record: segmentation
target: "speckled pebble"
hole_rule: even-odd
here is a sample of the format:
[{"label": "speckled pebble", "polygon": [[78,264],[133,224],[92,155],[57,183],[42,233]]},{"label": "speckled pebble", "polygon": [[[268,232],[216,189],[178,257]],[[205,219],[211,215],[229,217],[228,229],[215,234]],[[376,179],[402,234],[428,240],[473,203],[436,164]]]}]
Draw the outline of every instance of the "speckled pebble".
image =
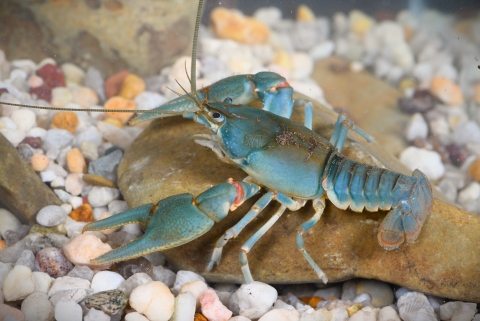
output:
[{"label": "speckled pebble", "polygon": [[83,315],[81,306],[73,300],[67,300],[65,301],[59,301],[55,307],[55,313],[54,311],[56,321],[82,321],[82,317]]},{"label": "speckled pebble", "polygon": [[23,312],[26,321],[34,320],[37,321],[49,321],[53,320],[54,314],[54,308],[50,301],[49,301],[47,293],[39,292],[35,291],[27,297],[24,300],[21,305],[21,311]]},{"label": "speckled pebble", "polygon": [[55,205],[48,205],[40,210],[37,214],[36,219],[39,224],[46,227],[52,227],[64,223],[66,218],[66,214],[63,208],[59,206]]},{"label": "speckled pebble", "polygon": [[73,267],[72,263],[66,258],[62,250],[54,247],[49,247],[44,249],[37,253],[35,261],[35,265],[38,270],[46,273],[50,276],[54,278],[62,277],[67,275],[71,271]]},{"label": "speckled pebble", "polygon": [[103,291],[94,294],[90,296],[85,300],[85,304],[87,308],[94,308],[102,311],[109,315],[114,315],[118,313],[123,310],[127,303],[128,299],[127,295],[123,292],[119,290],[114,289],[114,290]]},{"label": "speckled pebble", "polygon": [[140,313],[144,314],[150,321],[165,321],[169,320],[173,313],[174,307],[174,297],[169,288],[162,283],[157,281],[153,281],[147,284],[142,285],[133,290],[129,299],[130,306]]}]

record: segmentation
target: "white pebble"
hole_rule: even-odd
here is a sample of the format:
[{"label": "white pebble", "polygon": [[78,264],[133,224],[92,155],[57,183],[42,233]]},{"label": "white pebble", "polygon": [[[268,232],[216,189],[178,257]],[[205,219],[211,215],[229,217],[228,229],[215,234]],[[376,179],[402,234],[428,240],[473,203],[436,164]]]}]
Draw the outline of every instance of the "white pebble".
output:
[{"label": "white pebble", "polygon": [[370,295],[366,293],[361,293],[363,294],[360,294],[353,299],[353,302],[358,303],[360,303],[364,301],[371,301],[371,299]]},{"label": "white pebble", "polygon": [[65,301],[60,301],[56,304],[55,309],[55,321],[82,321],[82,315],[83,315],[81,306],[73,300],[67,300]]},{"label": "white pebble", "polygon": [[62,177],[57,176],[54,180],[51,181],[50,186],[53,188],[60,188],[65,186],[65,179]]},{"label": "white pebble", "polygon": [[72,209],[72,205],[70,204],[63,204],[61,205],[60,205],[64,210],[67,215],[71,213],[73,208]]},{"label": "white pebble", "polygon": [[317,60],[321,60],[330,57],[333,53],[335,49],[335,44],[332,40],[328,40],[314,46],[314,47],[310,49],[309,53],[312,58],[316,61]]},{"label": "white pebble", "polygon": [[189,271],[181,270],[177,272],[177,273],[174,285],[172,289],[173,291],[178,293],[178,292],[182,286],[186,283],[198,280],[205,282],[205,279],[200,275],[196,273]]},{"label": "white pebble", "polygon": [[258,281],[247,284],[243,284],[236,293],[238,300],[239,314],[251,319],[258,319],[268,311],[270,310],[276,300],[278,295],[276,289],[269,285]]},{"label": "white pebble", "polygon": [[458,124],[455,128],[453,132],[453,139],[457,144],[462,145],[472,142],[480,142],[480,127],[476,122],[472,121],[465,121],[467,122],[462,122]]},{"label": "white pebble", "polygon": [[43,226],[47,227],[51,227],[56,226],[65,222],[66,217],[66,213],[62,207],[55,205],[49,205],[44,207],[38,212],[36,217],[37,223]]},{"label": "white pebble", "polygon": [[105,140],[124,149],[128,148],[132,143],[134,139],[128,132],[113,125],[103,122],[98,122],[97,125],[98,130],[102,135]]},{"label": "white pebble", "polygon": [[62,202],[67,203],[68,203],[70,199],[72,196],[68,193],[61,189],[54,189],[54,192]]},{"label": "white pebble", "polygon": [[90,282],[87,280],[79,278],[67,276],[63,276],[65,277],[60,277],[54,280],[52,285],[48,293],[50,297],[54,294],[59,291],[73,289],[83,289],[88,290],[90,287]]},{"label": "white pebble", "polygon": [[110,290],[117,289],[125,280],[121,275],[115,272],[107,271],[101,271],[96,273],[91,282],[91,287],[94,291],[94,293]]},{"label": "white pebble", "polygon": [[131,276],[125,281],[121,283],[118,287],[118,289],[125,293],[128,296],[130,296],[131,292],[137,287],[141,285],[148,284],[146,283],[152,282],[152,279],[148,274],[144,273],[136,273]]},{"label": "white pebble", "polygon": [[269,6],[271,7],[266,7],[257,9],[254,13],[253,16],[255,19],[259,20],[268,26],[272,26],[276,23],[281,21],[282,16],[282,12],[280,8],[273,6]]},{"label": "white pebble", "polygon": [[419,320],[430,321],[436,321],[436,319],[433,308],[430,305],[425,295],[417,292],[408,292],[400,297],[397,302],[400,318],[405,321],[415,321]]},{"label": "white pebble", "polygon": [[311,56],[305,53],[301,52],[293,53],[291,57],[292,61],[293,69],[291,75],[294,79],[301,80],[307,78],[312,74],[314,66],[314,62]]},{"label": "white pebble", "polygon": [[311,309],[309,309],[303,312],[301,316],[301,321],[335,321],[338,319],[333,319],[332,316],[332,312],[331,312],[324,308],[322,308],[317,310]]},{"label": "white pebble", "polygon": [[17,125],[16,124],[11,118],[7,117],[1,117],[0,120],[3,124],[3,128],[1,129],[17,129]]},{"label": "white pebble", "polygon": [[471,303],[456,301],[451,301],[453,302],[448,302],[440,306],[440,320],[449,320],[456,321],[467,320],[471,320],[474,316],[476,312],[476,303]]},{"label": "white pebble", "polygon": [[26,136],[31,137],[38,137],[42,139],[43,140],[46,134],[47,130],[46,130],[43,128],[38,127],[34,127],[28,131]]},{"label": "white pebble", "polygon": [[17,125],[17,129],[21,130],[25,132],[26,132],[33,128],[36,124],[36,116],[34,112],[30,110],[26,109],[21,109],[12,113],[10,117],[15,123]]},{"label": "white pebble", "polygon": [[35,291],[43,292],[47,294],[49,290],[53,281],[53,280],[48,274],[44,272],[34,271],[33,274],[35,282]]},{"label": "white pebble", "polygon": [[108,205],[108,212],[109,212],[113,215],[115,215],[124,211],[128,210],[129,207],[128,206],[126,202],[127,201],[119,200],[112,200]]},{"label": "white pebble", "polygon": [[92,207],[99,207],[108,205],[110,202],[119,197],[120,193],[118,189],[114,188],[94,186],[90,191],[88,194],[88,200]]},{"label": "white pebble", "polygon": [[82,197],[74,196],[69,199],[69,205],[73,208],[71,209],[75,209],[82,205],[83,205],[83,201]]},{"label": "white pebble", "polygon": [[[57,292],[50,297],[50,302],[55,306],[56,306],[58,302],[62,301],[71,300],[78,302],[82,301],[87,296],[87,290],[85,289],[70,289],[68,290],[62,290]],[[89,292],[88,290],[88,294],[91,294],[90,290]]]},{"label": "white pebble", "polygon": [[130,306],[138,312],[143,314],[151,321],[165,321],[169,320],[173,313],[174,307],[174,297],[167,286],[160,282],[156,281],[153,281],[147,284],[142,285],[133,290],[129,299]]},{"label": "white pebble", "polygon": [[38,292],[36,291],[31,294],[22,302],[21,306],[21,310],[24,314],[25,320],[48,321],[53,320],[54,314],[54,308],[51,302],[50,302],[47,294],[43,292]]},{"label": "white pebble", "polygon": [[184,293],[189,292],[192,294],[196,301],[196,308],[198,309],[200,306],[200,298],[201,296],[208,288],[207,284],[203,281],[199,280],[195,280],[197,281],[188,282],[183,285],[179,290],[178,293],[180,294]]},{"label": "white pebble", "polygon": [[111,317],[103,312],[104,311],[97,310],[93,308],[89,310],[89,311],[85,316],[84,321],[110,321],[111,319]]},{"label": "white pebble", "polygon": [[460,205],[463,205],[475,200],[477,200],[480,196],[480,185],[479,183],[474,181],[475,182],[472,182],[468,185],[462,190],[458,193],[458,198],[457,200]]},{"label": "white pebble", "polygon": [[92,161],[98,159],[98,146],[91,142],[86,140],[81,141],[80,150],[86,159],[88,159]]},{"label": "white pebble", "polygon": [[332,313],[331,320],[329,321],[347,321],[349,318],[348,311],[347,313],[346,308],[339,307],[331,310],[329,311]]},{"label": "white pebble", "polygon": [[167,102],[167,99],[163,96],[159,94],[154,92],[144,91],[135,97],[134,100],[137,106],[138,111],[139,110],[150,110],[160,106]]},{"label": "white pebble", "polygon": [[50,182],[54,181],[57,177],[57,175],[51,170],[48,170],[40,172],[40,176],[43,182]]},{"label": "white pebble", "polygon": [[420,113],[415,113],[410,119],[407,124],[404,132],[405,136],[408,141],[412,141],[416,139],[426,139],[428,135],[428,127],[427,123],[424,118]]},{"label": "white pebble", "polygon": [[300,313],[296,310],[279,309],[275,309],[268,312],[262,316],[259,320],[260,321],[299,321],[300,319]]},{"label": "white pebble", "polygon": [[125,315],[125,321],[149,321],[146,317],[141,314],[137,312],[132,312]]},{"label": "white pebble", "polygon": [[413,171],[413,170],[418,169],[424,173],[430,180],[437,180],[443,176],[445,172],[445,167],[442,162],[440,156],[437,152],[411,146],[402,151],[400,155],[400,161]]},{"label": "white pebble", "polygon": [[353,314],[349,319],[349,321],[376,321],[376,316],[374,312],[361,310]]},{"label": "white pebble", "polygon": [[4,240],[5,238],[5,233],[7,230],[18,231],[18,230],[22,224],[21,223],[16,217],[16,216],[6,209],[0,208],[0,234]]},{"label": "white pebble", "polygon": [[195,312],[196,308],[196,300],[194,296],[191,292],[186,292],[180,294],[175,298],[174,311],[170,321],[190,321],[194,319]]},{"label": "white pebble", "polygon": [[43,141],[43,148],[47,151],[53,148],[60,150],[72,144],[74,137],[69,131],[61,129],[51,129],[47,131],[47,132]]},{"label": "white pebble", "polygon": [[71,238],[81,233],[83,229],[83,227],[88,223],[84,222],[79,222],[75,220],[68,216],[67,216],[65,220],[64,227],[67,232],[67,237]]},{"label": "white pebble", "polygon": [[25,135],[24,131],[16,129],[0,129],[0,134],[4,135],[7,140],[15,147],[16,147],[24,140],[25,136]]},{"label": "white pebble", "polygon": [[24,298],[30,294],[35,290],[35,280],[33,275],[31,269],[23,265],[15,265],[9,272],[5,278],[2,287],[2,291],[6,302],[7,301],[15,301]]},{"label": "white pebble", "polygon": [[378,316],[378,321],[401,321],[399,316],[395,309],[390,306],[386,306],[381,309]]}]

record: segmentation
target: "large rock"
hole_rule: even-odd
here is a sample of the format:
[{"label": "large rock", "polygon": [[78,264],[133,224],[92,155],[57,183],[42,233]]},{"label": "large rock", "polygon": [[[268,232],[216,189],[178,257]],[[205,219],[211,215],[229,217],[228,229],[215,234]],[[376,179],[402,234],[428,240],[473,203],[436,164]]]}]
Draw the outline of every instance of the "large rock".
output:
[{"label": "large rock", "polygon": [[38,62],[47,57],[54,57],[59,62],[72,62],[85,69],[89,66],[94,66],[107,76],[124,69],[143,75],[152,75],[158,72],[160,68],[170,63],[180,56],[189,53],[191,47],[197,2],[196,0],[163,1],[148,0],[126,1],[74,0],[48,1],[7,0],[0,2],[0,18],[2,25],[0,32],[0,49],[4,50],[9,60],[24,58],[27,54],[33,60]]},{"label": "large rock", "polygon": [[[326,273],[331,283],[355,277],[378,279],[439,296],[460,300],[480,301],[480,275],[477,270],[480,263],[480,253],[477,247],[480,242],[480,216],[470,213],[437,199],[416,243],[401,246],[397,251],[386,251],[377,243],[377,229],[387,212],[362,213],[340,210],[329,202],[321,219],[305,236],[306,249]],[[209,149],[195,144],[192,134],[208,132],[202,126],[178,117],[154,121],[128,150],[119,166],[119,186],[130,207],[153,202],[174,194],[189,192],[196,194],[231,177],[238,180],[247,176],[241,170],[219,161]],[[309,265],[295,246],[295,229],[313,215],[312,205],[308,204],[305,208],[297,212],[286,212],[274,226],[258,241],[249,254],[249,264],[255,280],[271,283],[295,283],[320,281]],[[191,270],[202,274],[207,280],[217,282],[244,282],[238,261],[238,252],[242,244],[271,217],[278,204],[271,205],[234,240],[229,242],[224,249],[222,262],[210,272],[204,271],[215,243],[226,230],[240,220],[255,200],[251,200],[239,208],[201,237],[183,246],[163,252],[165,256],[176,269]],[[388,168],[408,174],[412,174],[378,143],[367,143],[355,133],[351,133],[350,138],[343,151],[347,156],[371,164],[386,164]],[[314,110],[314,129],[326,137],[330,137],[337,114],[316,104]],[[299,120],[301,115],[295,113],[294,119]],[[367,132],[372,128],[366,127]]]},{"label": "large rock", "polygon": [[60,205],[62,204],[53,191],[45,184],[41,180],[37,173],[31,168],[30,164],[22,158],[14,147],[4,136],[0,134],[0,207],[5,207],[17,216],[24,224],[35,223],[35,216],[39,210],[48,205]]}]

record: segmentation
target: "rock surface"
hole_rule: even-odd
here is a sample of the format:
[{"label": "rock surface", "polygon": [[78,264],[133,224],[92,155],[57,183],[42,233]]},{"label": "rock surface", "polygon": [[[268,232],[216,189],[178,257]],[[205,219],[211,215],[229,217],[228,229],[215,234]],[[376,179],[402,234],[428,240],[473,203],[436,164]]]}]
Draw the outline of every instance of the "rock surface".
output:
[{"label": "rock surface", "polygon": [[4,207],[13,213],[25,224],[31,223],[35,223],[35,216],[39,210],[48,205],[60,205],[61,202],[48,186],[44,184],[38,175],[24,159],[20,155],[10,142],[2,135],[0,135],[0,165],[0,208]]},{"label": "rock surface", "polygon": [[[442,297],[463,300],[479,300],[480,276],[477,272],[480,259],[476,246],[480,240],[480,217],[436,199],[432,213],[428,218],[416,243],[401,246],[398,251],[386,251],[377,243],[377,229],[387,212],[361,213],[340,210],[328,202],[322,218],[305,237],[306,248],[324,271],[331,282],[357,277],[378,279]],[[195,195],[214,185],[225,181],[230,177],[240,181],[246,176],[242,171],[219,161],[210,150],[195,144],[192,135],[207,132],[202,126],[174,117],[153,122],[138,138],[134,145],[128,150],[119,166],[119,186],[128,204],[133,207],[159,200],[174,194],[189,192]],[[307,204],[305,208],[295,213],[286,212],[273,227],[258,241],[249,254],[249,264],[255,280],[270,283],[283,283],[318,282],[317,276],[295,247],[295,229],[313,215],[311,205]],[[167,259],[178,270],[191,270],[202,274],[209,281],[240,283],[243,279],[238,261],[239,247],[273,215],[274,206],[268,209],[232,242],[225,246],[221,263],[210,272],[206,272],[205,257],[210,257],[212,248],[204,244],[214,244],[226,229],[234,225],[242,217],[257,198],[243,205],[201,237],[180,247],[163,252]],[[343,153],[349,157],[376,165],[376,161],[368,154],[375,155],[378,162],[386,164],[388,168],[408,174],[408,170],[376,143],[367,144],[355,134],[351,134],[352,140],[347,141]],[[337,115],[331,111],[314,104],[314,115],[323,115],[314,119],[314,130],[329,138]],[[368,133],[372,127],[379,126],[377,122],[363,127]],[[293,118],[299,120],[302,116],[296,113]]]}]

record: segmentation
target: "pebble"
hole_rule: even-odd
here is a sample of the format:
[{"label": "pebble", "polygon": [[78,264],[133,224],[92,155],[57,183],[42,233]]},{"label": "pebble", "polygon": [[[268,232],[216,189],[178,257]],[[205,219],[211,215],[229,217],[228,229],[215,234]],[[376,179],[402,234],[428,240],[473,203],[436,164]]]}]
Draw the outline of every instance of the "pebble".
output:
[{"label": "pebble", "polygon": [[394,296],[393,291],[390,286],[386,283],[381,281],[365,279],[361,279],[356,286],[356,294],[368,293],[371,298],[371,302],[374,307],[381,307],[389,305],[394,302]]},{"label": "pebble", "polygon": [[291,56],[292,62],[292,70],[291,75],[293,79],[300,80],[307,78],[312,74],[314,66],[314,61],[312,57],[306,53],[301,52],[297,52]]},{"label": "pebble", "polygon": [[112,250],[111,246],[102,242],[97,236],[90,234],[80,234],[70,240],[63,248],[65,254],[68,259],[75,265],[85,265],[91,267],[95,267],[96,269],[100,269],[105,266],[98,266],[90,263],[90,260],[95,258],[111,250]]},{"label": "pebble", "polygon": [[416,90],[412,97],[403,97],[398,100],[398,103],[400,110],[406,113],[413,114],[418,112],[420,113],[424,113],[434,108],[435,104],[434,99],[431,93],[427,90]]},{"label": "pebble", "polygon": [[84,320],[85,321],[110,321],[111,319],[111,317],[102,311],[97,310],[93,308],[89,310],[89,312],[85,315]]},{"label": "pebble", "polygon": [[349,319],[349,321],[377,321],[376,316],[374,312],[361,310],[353,314]]},{"label": "pebble", "polygon": [[350,30],[360,37],[363,37],[367,32],[374,24],[374,21],[368,16],[364,13],[358,10],[352,10],[349,14],[349,18]]},{"label": "pebble", "polygon": [[140,285],[143,285],[148,283],[152,281],[152,278],[147,274],[142,272],[131,275],[128,279],[121,283],[118,289],[125,293],[127,296],[131,296],[130,295],[133,290],[134,289]]},{"label": "pebble", "polygon": [[476,310],[477,304],[475,303],[471,303],[456,301],[452,301],[444,304],[440,306],[440,320],[450,320],[455,321],[468,320],[472,320],[472,319],[476,313],[477,309]]},{"label": "pebble", "polygon": [[72,289],[83,289],[88,290],[90,287],[90,281],[84,279],[73,277],[67,276],[63,276],[65,277],[59,277],[53,281],[53,283],[50,289],[49,290],[48,294],[50,297],[57,292],[60,291]]},{"label": "pebble", "polygon": [[82,173],[86,172],[86,163],[84,158],[81,152],[78,148],[72,148],[67,154],[67,166],[71,173]]},{"label": "pebble", "polygon": [[117,289],[125,280],[121,275],[115,272],[109,271],[101,271],[96,273],[93,278],[91,282],[91,287],[94,291],[94,293],[111,290]]},{"label": "pebble", "polygon": [[[68,216],[67,215],[64,226],[68,237],[71,238],[78,235],[79,234],[81,234],[83,229],[87,223],[83,222],[80,222],[76,221]],[[93,233],[89,232],[85,234],[91,234]]]},{"label": "pebble", "polygon": [[59,150],[71,145],[73,141],[74,137],[69,131],[62,129],[51,129],[47,131],[47,132],[43,141],[43,149],[46,151],[53,149]]},{"label": "pebble", "polygon": [[34,266],[35,256],[31,250],[27,249],[23,251],[22,251],[19,258],[18,259],[15,264],[16,265],[23,265],[27,267],[32,270],[34,269]]},{"label": "pebble", "polygon": [[122,158],[123,154],[122,150],[117,150],[93,161],[89,164],[88,171],[89,174],[95,174],[103,177],[111,181],[115,182],[117,177],[116,176],[116,169]]},{"label": "pebble", "polygon": [[102,133],[102,137],[109,142],[114,145],[116,145],[123,149],[128,148],[132,143],[134,139],[128,132],[113,125],[103,122],[98,122],[97,127],[98,131]]},{"label": "pebble", "polygon": [[132,291],[129,300],[130,306],[138,312],[143,314],[151,321],[165,321],[169,320],[173,313],[174,307],[174,297],[169,288],[161,282],[153,281],[147,284],[139,286]]},{"label": "pebble", "polygon": [[259,321],[299,321],[300,319],[300,312],[296,310],[279,309],[275,309],[268,312],[259,319]]},{"label": "pebble", "polygon": [[142,110],[150,110],[160,106],[167,102],[167,98],[158,93],[148,91],[144,91],[136,96],[134,99],[135,104],[137,105],[137,109]]},{"label": "pebble", "polygon": [[60,66],[65,77],[66,83],[69,84],[83,85],[85,77],[85,73],[81,68],[76,65],[72,63],[65,63]]},{"label": "pebble", "polygon": [[278,295],[276,290],[271,286],[261,282],[255,281],[248,284],[243,284],[236,293],[238,300],[239,314],[251,319],[258,319],[268,311],[269,311],[276,300]]},{"label": "pebble", "polygon": [[74,112],[70,111],[61,111],[57,113],[52,117],[52,128],[59,129],[63,129],[68,131],[74,135],[79,124],[79,120],[77,116]]},{"label": "pebble", "polygon": [[28,109],[21,109],[14,111],[10,117],[11,120],[15,123],[17,127],[16,129],[26,132],[36,126],[36,116],[34,112]]},{"label": "pebble", "polygon": [[434,96],[435,96],[439,99],[446,104],[451,106],[463,104],[464,101],[462,92],[460,87],[449,79],[437,76],[432,78],[430,85],[430,90]]},{"label": "pebble", "polygon": [[397,302],[400,318],[405,321],[415,321],[420,320],[431,321],[435,321],[436,319],[433,308],[430,305],[425,295],[417,292],[408,292],[400,297]]},{"label": "pebble", "polygon": [[161,266],[154,266],[152,272],[152,276],[151,276],[154,281],[159,281],[165,284],[170,288],[174,285],[176,277],[176,274],[170,270]]},{"label": "pebble", "polygon": [[55,320],[58,321],[82,321],[83,312],[81,307],[78,303],[73,300],[67,300],[65,301],[60,301],[56,304],[54,312]]},{"label": "pebble", "polygon": [[112,201],[118,198],[120,194],[119,190],[115,188],[93,186],[91,190],[89,191],[88,196],[88,202],[94,207],[98,207],[105,206]]},{"label": "pebble", "polygon": [[460,191],[459,191],[457,200],[460,205],[465,206],[469,203],[473,201],[476,201],[480,196],[480,183],[476,182],[472,182],[465,187],[465,188]]},{"label": "pebble", "polygon": [[[195,281],[187,282],[180,288],[178,292],[179,294],[189,292],[193,295],[196,301],[196,307],[197,311],[199,309],[201,304],[201,300],[200,299],[203,293],[208,290],[208,286],[204,281],[198,280]],[[205,313],[204,314],[207,316]]]},{"label": "pebble", "polygon": [[172,290],[177,293],[184,284],[190,282],[198,280],[205,282],[205,278],[200,275],[191,271],[179,270],[176,275],[176,277]]},{"label": "pebble", "polygon": [[128,298],[126,294],[120,290],[114,289],[96,293],[90,296],[85,300],[85,304],[87,308],[94,308],[100,310],[109,315],[115,315],[123,310],[128,302]]},{"label": "pebble", "polygon": [[30,160],[30,163],[34,171],[40,172],[44,171],[47,167],[50,161],[50,159],[46,156],[42,154],[40,154],[36,153],[38,154],[33,154]]},{"label": "pebble", "polygon": [[50,302],[46,293],[40,292],[35,291],[27,297],[24,300],[21,305],[21,309],[27,321],[33,320],[38,321],[49,321],[53,320],[54,316],[54,308],[51,302]]},{"label": "pebble", "polygon": [[259,44],[267,42],[269,35],[269,30],[267,26],[258,20],[248,17],[235,10],[230,10],[222,7],[218,7],[211,11],[210,18],[214,32],[218,38],[225,39],[231,39],[242,43],[251,44]]},{"label": "pebble", "polygon": [[131,73],[127,72],[129,71],[123,70],[109,77],[105,82],[105,90],[106,98],[109,98],[115,96],[120,92],[124,79]]},{"label": "pebble", "polygon": [[43,249],[37,253],[35,263],[36,268],[40,271],[47,273],[51,277],[56,278],[66,276],[73,268],[72,264],[65,256],[62,250],[58,248],[53,247],[49,247]]},{"label": "pebble", "polygon": [[5,301],[14,301],[18,300],[23,299],[30,294],[35,291],[35,280],[33,275],[31,269],[23,265],[16,265],[9,271],[3,282],[2,289]]},{"label": "pebble", "polygon": [[[115,96],[110,98],[105,102],[104,106],[106,110],[131,110],[133,111],[137,109],[136,103],[132,100],[123,97]],[[106,112],[105,114],[109,117],[113,118],[117,120],[122,124],[126,124],[131,117],[132,117],[134,113],[118,112]]]},{"label": "pebble", "polygon": [[80,302],[81,301],[87,296],[87,292],[88,290],[80,288],[81,289],[74,289],[62,290],[58,291],[50,297],[50,302],[54,305],[52,306],[56,306],[58,302],[68,300],[72,300],[76,302]]},{"label": "pebble", "polygon": [[70,89],[66,87],[57,87],[51,90],[51,97],[50,104],[54,107],[58,108],[62,108],[66,106],[67,104],[71,103],[73,99],[73,95]]},{"label": "pebble", "polygon": [[35,280],[35,291],[43,292],[47,294],[49,290],[53,281],[51,277],[46,273],[37,271],[33,271],[35,272],[32,272]]},{"label": "pebble", "polygon": [[415,140],[416,139],[426,139],[428,135],[428,127],[427,123],[424,118],[420,113],[415,113],[410,119],[407,124],[404,131],[405,138],[410,142]]},{"label": "pebble", "polygon": [[145,273],[151,276],[153,268],[152,263],[142,256],[138,258],[132,259],[124,261],[118,262],[116,265],[118,272],[123,278],[128,279],[133,275],[139,273]]},{"label": "pebble", "polygon": [[[149,321],[146,317],[141,314],[137,312],[132,312],[125,315],[125,321]],[[176,320],[171,320],[174,321]]]},{"label": "pebble", "polygon": [[[73,173],[68,175],[67,174],[64,185],[67,192],[74,196],[80,195],[84,189],[85,189],[87,184],[84,182],[82,173]],[[78,204],[81,205],[82,203]]]},{"label": "pebble", "polygon": [[5,240],[0,240],[0,251],[1,251],[6,248],[6,244]]},{"label": "pebble", "polygon": [[194,320],[196,305],[196,301],[194,297],[191,292],[185,292],[187,293],[182,293],[175,297],[174,310],[173,314],[170,321],[189,321]]},{"label": "pebble", "polygon": [[220,301],[217,295],[214,290],[208,289],[201,294],[200,299],[201,310],[203,315],[210,321],[227,321],[232,316],[232,312],[225,307]]},{"label": "pebble", "polygon": [[94,90],[101,101],[105,101],[106,99],[104,85],[104,81],[103,76],[102,76],[100,71],[94,67],[89,67],[87,70],[84,83],[86,87],[88,87]]},{"label": "pebble", "polygon": [[91,281],[94,275],[94,273],[88,266],[84,266],[76,265],[68,274],[68,276],[73,277],[75,277],[85,279],[89,281]]},{"label": "pebble", "polygon": [[5,232],[8,230],[17,231],[20,227],[22,225],[20,221],[9,211],[5,209],[1,208],[0,209],[0,234],[4,239],[5,237]]},{"label": "pebble", "polygon": [[113,188],[117,188],[117,185],[113,182],[99,175],[93,174],[85,174],[82,176],[82,180],[86,183],[93,186],[97,186]]},{"label": "pebble", "polygon": [[20,310],[5,304],[0,303],[0,320],[9,321],[23,321],[25,318],[24,314]]},{"label": "pebble", "polygon": [[480,158],[477,158],[472,162],[468,168],[468,172],[472,177],[474,179],[477,181],[480,181]]},{"label": "pebble", "polygon": [[72,219],[78,222],[87,222],[85,223],[93,222],[94,220],[93,214],[93,210],[91,205],[87,203],[88,204],[83,204],[78,207],[72,211],[69,215]]},{"label": "pebble", "polygon": [[401,321],[399,316],[396,310],[390,306],[384,306],[380,311],[378,317],[378,321]]},{"label": "pebble", "polygon": [[335,50],[335,44],[332,40],[329,40],[322,42],[313,46],[309,51],[309,55],[316,61],[321,60],[327,58],[331,56]]},{"label": "pebble", "polygon": [[434,181],[440,179],[444,175],[445,171],[445,167],[442,162],[440,155],[437,152],[411,146],[402,151],[400,155],[400,161],[413,171],[414,169],[418,169],[424,173],[429,179]]},{"label": "pebble", "polygon": [[98,105],[99,101],[98,97],[95,91],[89,88],[85,87],[73,87],[72,90],[73,97],[72,100],[73,103],[78,105],[84,108],[89,108],[90,106],[94,106]]},{"label": "pebble", "polygon": [[120,88],[119,96],[129,100],[133,99],[141,93],[145,91],[146,87],[146,85],[144,81],[141,77],[138,76],[133,74],[128,74],[125,78],[122,83],[121,90]]},{"label": "pebble", "polygon": [[49,205],[44,207],[37,213],[36,218],[37,222],[41,225],[47,227],[51,227],[56,226],[65,222],[66,217],[66,213],[62,207],[55,205]]},{"label": "pebble", "polygon": [[342,288],[339,286],[330,286],[325,288],[317,290],[313,293],[313,296],[320,297],[324,299],[324,300],[328,300],[332,297],[340,298],[342,292]]},{"label": "pebble", "polygon": [[1,134],[15,147],[16,147],[24,140],[25,136],[25,135],[24,131],[16,129],[0,129],[0,134]]},{"label": "pebble", "polygon": [[480,142],[480,126],[476,122],[472,121],[465,121],[467,122],[462,122],[458,124],[455,128],[453,132],[452,137],[455,143],[462,145],[470,143]]}]

